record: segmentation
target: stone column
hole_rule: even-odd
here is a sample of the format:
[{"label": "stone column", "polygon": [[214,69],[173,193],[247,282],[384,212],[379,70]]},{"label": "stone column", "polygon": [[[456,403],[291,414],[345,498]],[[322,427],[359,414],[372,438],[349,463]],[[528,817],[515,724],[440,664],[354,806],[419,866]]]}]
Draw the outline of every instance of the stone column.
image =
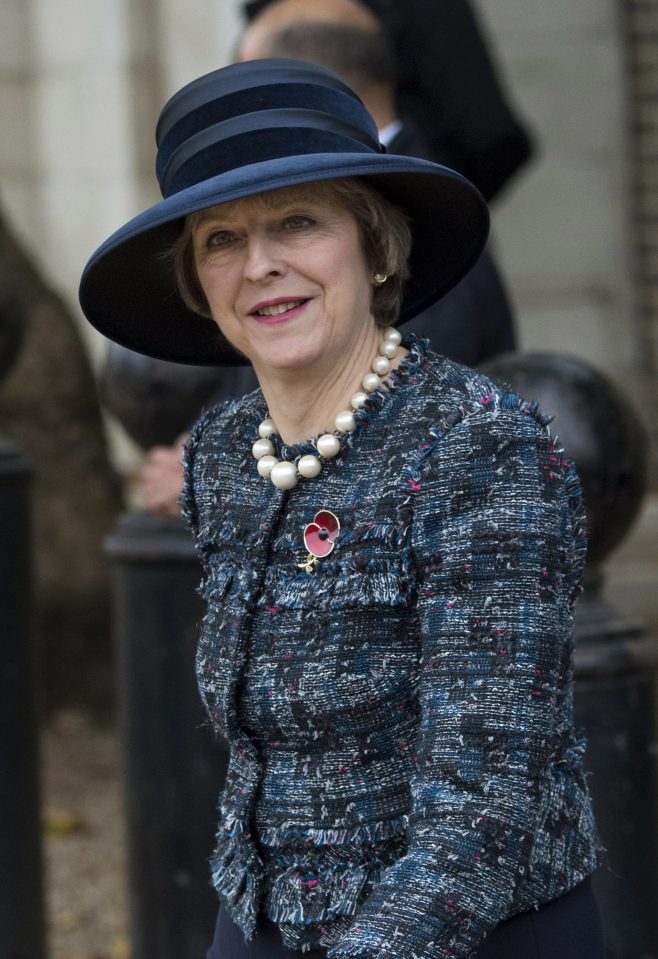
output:
[{"label": "stone column", "polygon": [[[45,959],[46,947],[39,784],[37,703],[35,665],[35,643],[32,629],[31,604],[30,469],[17,448],[0,435],[0,875],[3,879],[3,893],[0,897],[0,956],[15,959]],[[17,354],[25,317],[5,282],[5,265],[0,260],[0,381],[9,369]]]},{"label": "stone column", "polygon": [[627,387],[635,387],[639,352],[633,325],[631,269],[631,237],[629,232],[623,47],[615,0],[579,0],[559,4],[528,0],[521,11],[515,0],[474,0],[514,95],[537,140],[537,159],[519,175],[494,209],[493,241],[517,306],[520,341],[523,349],[567,351],[589,361]]},{"label": "stone column", "polygon": [[658,153],[658,0],[619,0],[625,50],[628,121],[626,127],[631,179],[630,204],[630,219],[633,229],[634,298],[636,314],[636,332],[639,349],[639,367],[644,381],[647,415],[654,443],[653,476],[658,479],[658,336],[658,164],[656,160]]}]

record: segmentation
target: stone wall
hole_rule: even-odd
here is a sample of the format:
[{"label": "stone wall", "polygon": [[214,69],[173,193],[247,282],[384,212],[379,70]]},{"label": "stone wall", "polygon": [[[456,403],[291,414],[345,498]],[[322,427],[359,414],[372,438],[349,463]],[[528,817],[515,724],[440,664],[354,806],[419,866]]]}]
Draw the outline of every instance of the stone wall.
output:
[{"label": "stone wall", "polygon": [[[4,129],[0,144],[0,201],[12,223],[55,285],[76,309],[79,274],[88,256],[106,236],[147,203],[157,200],[157,188],[153,179],[154,119],[165,98],[185,81],[226,62],[238,28],[236,4],[220,0],[189,0],[184,4],[172,0],[5,0],[0,5],[0,112]],[[105,345],[82,325],[93,353],[98,356]]]},{"label": "stone wall", "polygon": [[519,106],[536,134],[539,155],[532,168],[515,183],[495,214],[495,230],[505,271],[510,278],[519,313],[522,344],[527,348],[567,350],[588,360],[630,383],[638,357],[633,328],[627,208],[629,190],[626,158],[624,81],[619,31],[614,0],[525,0],[522,10],[516,0],[479,0],[478,5]]},{"label": "stone wall", "polygon": [[[127,21],[128,0],[97,0],[92,4],[79,0],[3,0],[0,11],[0,101],[3,118],[3,136],[0,142],[0,198],[15,227],[55,285],[73,303],[83,258],[108,228],[112,228],[136,209],[133,170],[134,145],[128,116],[131,97]],[[10,104],[9,124],[4,120],[6,104]]]}]

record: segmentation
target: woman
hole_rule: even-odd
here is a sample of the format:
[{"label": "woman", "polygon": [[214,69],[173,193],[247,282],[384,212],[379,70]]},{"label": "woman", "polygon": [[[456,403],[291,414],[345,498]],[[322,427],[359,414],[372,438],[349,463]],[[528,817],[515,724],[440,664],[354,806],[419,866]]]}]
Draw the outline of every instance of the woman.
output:
[{"label": "woman", "polygon": [[419,311],[456,283],[480,253],[488,223],[479,193],[461,176],[429,162],[382,153],[373,121],[351,91],[329,71],[294,61],[255,61],[218,70],[183,89],[165,106],[158,125],[158,173],[165,199],[118,231],[93,255],[82,279],[81,302],[90,322],[113,339],[150,355],[187,362],[252,362],[261,390],[208,412],[194,428],[187,449],[184,509],[202,556],[207,605],[197,656],[199,684],[209,715],[232,749],[211,873],[222,904],[210,959],[289,956],[291,950],[331,958],[603,959],[600,929],[587,878],[597,866],[599,853],[572,715],[572,609],[579,587],[585,545],[577,479],[536,409],[470,370],[433,355],[422,341],[401,342],[394,323]]}]

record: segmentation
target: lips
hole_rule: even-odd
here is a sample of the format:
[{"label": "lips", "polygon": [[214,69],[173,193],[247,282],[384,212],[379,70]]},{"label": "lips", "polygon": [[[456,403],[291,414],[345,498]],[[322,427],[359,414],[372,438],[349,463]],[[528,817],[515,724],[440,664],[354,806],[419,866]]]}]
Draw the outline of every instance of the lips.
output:
[{"label": "lips", "polygon": [[252,317],[267,318],[278,317],[291,312],[303,306],[309,300],[306,298],[285,299],[280,298],[278,299],[257,304],[251,312]]},{"label": "lips", "polygon": [[300,300],[287,301],[289,302],[264,307],[255,311],[256,315],[261,316],[275,316],[294,309],[298,307],[305,301]]}]

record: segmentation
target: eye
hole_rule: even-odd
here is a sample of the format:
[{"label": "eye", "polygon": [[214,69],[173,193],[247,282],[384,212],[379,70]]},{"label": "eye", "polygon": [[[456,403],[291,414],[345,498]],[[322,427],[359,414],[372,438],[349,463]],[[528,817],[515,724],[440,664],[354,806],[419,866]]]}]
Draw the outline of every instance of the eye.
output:
[{"label": "eye", "polygon": [[311,216],[304,214],[293,214],[285,218],[282,225],[284,230],[293,231],[299,231],[313,225],[315,221]]},{"label": "eye", "polygon": [[230,245],[235,240],[235,234],[228,230],[217,230],[210,232],[204,240],[204,246],[211,249],[215,248],[224,248]]}]

